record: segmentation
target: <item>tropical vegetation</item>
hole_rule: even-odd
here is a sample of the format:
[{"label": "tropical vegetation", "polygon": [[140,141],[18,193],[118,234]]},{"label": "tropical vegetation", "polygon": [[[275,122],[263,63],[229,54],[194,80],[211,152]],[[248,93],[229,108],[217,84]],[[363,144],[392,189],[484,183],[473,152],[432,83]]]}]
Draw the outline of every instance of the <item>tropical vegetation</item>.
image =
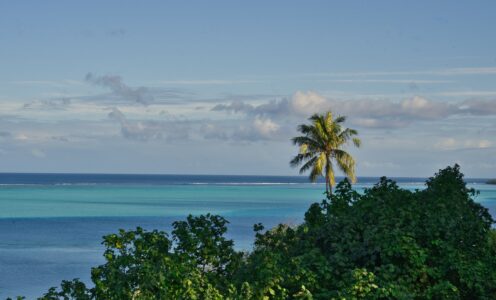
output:
[{"label": "tropical vegetation", "polygon": [[492,228],[493,220],[487,209],[472,200],[477,191],[467,188],[458,165],[441,170],[425,182],[425,189],[413,191],[402,189],[392,180],[384,178],[361,194],[353,190],[349,180],[345,179],[337,185],[335,192],[321,202],[311,205],[305,214],[303,222],[297,226],[280,225],[266,231],[261,223],[254,226],[255,234],[254,248],[249,252],[236,251],[233,240],[226,239],[228,221],[222,217],[213,215],[189,216],[186,220],[174,222],[172,233],[140,229],[119,232],[105,236],[103,242],[105,263],[92,269],[92,285],[87,286],[79,280],[63,281],[59,288],[51,288],[39,299],[120,299],[216,299],[220,300],[283,299],[496,299],[496,233]]},{"label": "tropical vegetation", "polygon": [[326,185],[326,193],[330,194],[335,183],[335,164],[352,182],[356,182],[355,167],[355,160],[344,148],[350,141],[358,148],[361,144],[361,140],[356,137],[358,133],[355,129],[343,128],[343,124],[346,120],[346,116],[339,116],[334,118],[333,113],[329,111],[324,114],[315,114],[309,118],[310,124],[302,124],[298,126],[298,131],[304,135],[292,138],[292,142],[300,147],[299,153],[290,161],[290,165],[294,167],[301,165],[300,174],[310,170],[310,179],[313,183],[324,173]]}]

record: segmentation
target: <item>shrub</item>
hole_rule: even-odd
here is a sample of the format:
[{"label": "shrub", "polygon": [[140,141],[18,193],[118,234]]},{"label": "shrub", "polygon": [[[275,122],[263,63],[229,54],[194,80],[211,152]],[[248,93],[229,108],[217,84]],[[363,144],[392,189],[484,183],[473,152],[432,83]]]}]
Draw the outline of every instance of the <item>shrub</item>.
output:
[{"label": "shrub", "polygon": [[64,281],[59,289],[52,288],[40,299],[284,299],[496,299],[496,232],[491,229],[493,220],[487,209],[473,201],[476,191],[466,188],[460,168],[456,165],[439,171],[435,176],[427,180],[425,189],[413,192],[399,188],[396,183],[386,178],[381,178],[377,184],[360,195],[353,190],[348,180],[339,183],[334,194],[328,199],[310,206],[301,225],[295,226],[280,225],[266,231],[260,223],[254,226],[256,236],[254,249],[247,254],[233,250],[233,242],[224,237],[228,222],[220,216],[189,216],[186,221],[174,222],[171,239],[165,232],[155,231],[148,232],[140,228],[133,231],[124,231],[104,237],[106,263],[91,270],[94,287],[88,288],[79,281]]}]

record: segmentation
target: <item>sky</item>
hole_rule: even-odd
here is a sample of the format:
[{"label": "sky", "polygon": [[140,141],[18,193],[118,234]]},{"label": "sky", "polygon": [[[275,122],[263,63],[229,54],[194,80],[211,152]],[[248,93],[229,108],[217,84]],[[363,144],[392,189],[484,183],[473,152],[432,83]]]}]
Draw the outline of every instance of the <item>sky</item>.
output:
[{"label": "sky", "polygon": [[361,149],[347,148],[356,158],[358,176],[430,176],[440,168],[458,163],[467,177],[496,177],[496,24],[494,1],[144,1],[0,1],[0,172],[44,172],[295,175],[299,170],[290,168],[289,161],[299,150],[289,142],[298,125],[306,122],[310,115],[331,110],[334,114],[348,116],[345,126],[359,130]]}]

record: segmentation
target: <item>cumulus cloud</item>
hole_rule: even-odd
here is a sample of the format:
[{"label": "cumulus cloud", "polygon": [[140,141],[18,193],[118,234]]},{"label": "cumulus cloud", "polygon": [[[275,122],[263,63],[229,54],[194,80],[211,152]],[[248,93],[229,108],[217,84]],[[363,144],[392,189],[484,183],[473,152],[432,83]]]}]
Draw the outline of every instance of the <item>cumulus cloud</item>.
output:
[{"label": "cumulus cloud", "polygon": [[266,119],[256,118],[253,123],[254,127],[259,134],[264,137],[269,138],[279,130],[280,126],[271,120],[270,119]]},{"label": "cumulus cloud", "polygon": [[93,75],[92,73],[88,73],[85,78],[85,81],[93,84],[99,86],[107,88],[111,90],[114,95],[122,98],[126,100],[133,101],[144,105],[148,105],[149,103],[153,102],[154,99],[147,88],[145,87],[132,88],[125,84],[120,76],[113,75],[97,76]]},{"label": "cumulus cloud", "polygon": [[391,123],[406,124],[414,120],[434,120],[444,118],[457,112],[458,108],[450,103],[440,102],[435,102],[419,96],[405,99],[400,101],[364,99],[354,100],[328,100],[322,110],[330,109],[339,113],[353,117],[369,118],[383,121],[386,120],[395,121]]},{"label": "cumulus cloud", "polygon": [[285,115],[286,114],[291,113],[290,103],[286,98],[281,100],[271,100],[265,103],[258,105],[254,105],[250,104],[240,101],[235,101],[228,104],[219,104],[215,106],[210,110],[215,111],[225,111],[229,113],[242,113],[257,116]]},{"label": "cumulus cloud", "polygon": [[305,92],[297,91],[293,96],[290,105],[293,111],[299,114],[306,115],[310,115],[320,111],[326,110],[330,108],[331,103],[326,99],[320,95],[314,92],[308,91],[310,92]]},{"label": "cumulus cloud", "polygon": [[476,115],[496,115],[496,99],[490,99],[492,100],[484,99],[471,99],[463,102],[462,103],[460,107],[461,111],[471,114]]},{"label": "cumulus cloud", "polygon": [[282,128],[279,124],[268,118],[257,117],[252,120],[246,120],[242,122],[229,123],[221,122],[209,122],[201,125],[199,131],[203,139],[213,139],[227,141],[245,141],[252,142],[259,141],[281,139]]},{"label": "cumulus cloud", "polygon": [[229,104],[219,104],[215,106],[210,110],[215,111],[226,111],[230,113],[238,113],[240,112],[249,114],[253,112],[255,108],[253,105],[244,103],[244,102],[239,101],[237,102],[233,102]]},{"label": "cumulus cloud", "polygon": [[460,103],[456,103],[440,101],[434,101],[420,96],[416,96],[396,101],[385,99],[352,99],[346,100],[330,99],[311,91],[306,92],[298,91],[289,99],[273,100],[257,105],[246,103],[241,101],[219,104],[213,107],[212,111],[225,111],[229,113],[242,113],[253,118],[259,116],[276,119],[285,119],[289,118],[298,119],[320,112],[330,110],[349,117],[351,123],[358,126],[374,128],[394,128],[405,127],[416,121],[434,121],[457,115],[469,114],[474,115],[496,115],[496,101],[482,100],[470,100]]},{"label": "cumulus cloud", "polygon": [[204,140],[241,141],[255,142],[256,141],[277,139],[281,138],[283,130],[282,126],[272,119],[267,117],[257,116],[252,119],[244,120],[207,120],[203,119],[195,120],[188,120],[171,115],[165,120],[134,120],[127,117],[125,113],[115,106],[108,114],[109,118],[118,122],[120,126],[120,133],[124,138],[137,141],[164,140],[193,140],[197,139]]},{"label": "cumulus cloud", "polygon": [[458,111],[458,108],[455,106],[447,103],[441,102],[434,102],[418,96],[414,97],[409,99],[406,99],[400,102],[401,107],[402,108],[398,109],[398,113],[402,113],[406,115],[428,119],[436,119],[448,116]]},{"label": "cumulus cloud", "polygon": [[161,138],[162,136],[162,128],[161,128],[155,124],[151,124],[149,121],[145,123],[140,121],[129,121],[123,113],[117,108],[113,108],[109,114],[109,118],[113,119],[119,122],[121,126],[121,132],[124,137],[129,139],[136,140],[146,141],[147,140]]},{"label": "cumulus cloud", "polygon": [[122,136],[128,139],[142,141],[146,141],[156,139],[163,139],[172,140],[187,139],[189,135],[189,126],[183,122],[163,122],[151,120],[141,121],[128,120],[128,118],[117,108],[113,108],[111,112],[108,114],[109,118],[117,121],[120,123]]}]

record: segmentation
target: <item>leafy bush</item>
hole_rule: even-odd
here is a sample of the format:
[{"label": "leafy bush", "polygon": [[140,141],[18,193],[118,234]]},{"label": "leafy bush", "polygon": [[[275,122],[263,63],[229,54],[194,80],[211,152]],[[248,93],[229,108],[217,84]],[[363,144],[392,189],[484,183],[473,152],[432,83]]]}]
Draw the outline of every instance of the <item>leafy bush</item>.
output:
[{"label": "leafy bush", "polygon": [[282,224],[265,232],[261,223],[254,226],[256,237],[254,248],[250,253],[241,253],[234,250],[232,241],[225,238],[227,222],[223,217],[210,215],[194,217],[190,215],[186,221],[174,222],[171,236],[164,232],[156,231],[149,232],[139,228],[133,231],[122,231],[104,237],[106,263],[91,270],[94,287],[88,288],[79,280],[63,281],[60,288],[51,288],[41,299],[309,299],[496,299],[496,232],[490,228],[494,222],[487,209],[471,200],[476,192],[466,187],[459,167],[455,165],[442,170],[427,181],[425,190],[413,192],[399,188],[394,181],[383,178],[373,187],[360,194],[354,191],[347,180],[340,182],[331,198],[312,205],[306,213],[303,224],[293,227]]}]

